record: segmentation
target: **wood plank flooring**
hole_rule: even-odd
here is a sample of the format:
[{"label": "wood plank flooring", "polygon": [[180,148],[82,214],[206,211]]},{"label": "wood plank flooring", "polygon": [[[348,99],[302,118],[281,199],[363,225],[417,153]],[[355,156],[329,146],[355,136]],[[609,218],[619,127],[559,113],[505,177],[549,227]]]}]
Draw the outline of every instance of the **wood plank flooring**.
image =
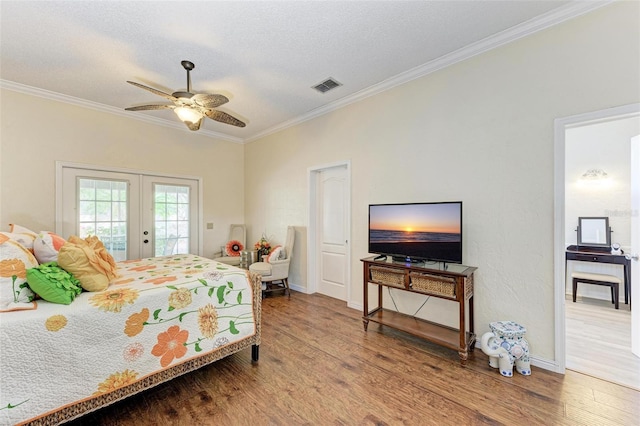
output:
[{"label": "wood plank flooring", "polygon": [[273,296],[263,300],[263,332],[259,363],[251,364],[249,349],[74,421],[70,425],[408,425],[635,425],[640,417],[640,392],[570,371],[564,376],[533,367],[533,375],[505,378],[488,366],[488,358],[477,349],[466,367],[461,366],[456,352],[427,343],[406,334],[370,322],[368,332],[364,332],[360,312],[346,307],[346,303],[320,295],[309,295],[293,292],[291,297]]},{"label": "wood plank flooring", "polygon": [[568,297],[565,306],[566,316],[566,367],[578,372],[600,378],[640,390],[640,359],[631,353],[631,313],[628,306],[621,302],[617,311],[609,301],[578,297],[576,304]]}]

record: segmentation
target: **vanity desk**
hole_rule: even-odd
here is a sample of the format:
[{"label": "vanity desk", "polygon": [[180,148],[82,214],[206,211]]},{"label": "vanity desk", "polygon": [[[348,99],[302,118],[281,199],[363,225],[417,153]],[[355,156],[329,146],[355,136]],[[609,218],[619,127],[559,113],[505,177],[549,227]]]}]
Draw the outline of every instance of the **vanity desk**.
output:
[{"label": "vanity desk", "polygon": [[625,304],[630,303],[631,282],[630,271],[630,259],[623,254],[611,254],[611,249],[607,247],[595,247],[587,246],[571,245],[566,248],[565,265],[565,270],[567,267],[567,262],[572,261],[591,262],[613,264],[623,266],[624,282],[624,290]]}]

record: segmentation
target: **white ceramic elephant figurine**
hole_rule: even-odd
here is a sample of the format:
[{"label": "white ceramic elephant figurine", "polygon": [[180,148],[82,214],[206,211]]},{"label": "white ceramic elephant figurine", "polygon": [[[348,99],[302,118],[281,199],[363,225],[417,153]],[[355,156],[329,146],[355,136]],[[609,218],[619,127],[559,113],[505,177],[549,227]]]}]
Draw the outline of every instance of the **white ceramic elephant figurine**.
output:
[{"label": "white ceramic elephant figurine", "polygon": [[489,365],[493,368],[498,368],[501,374],[506,377],[511,377],[513,374],[513,365],[515,364],[517,371],[523,375],[530,375],[531,373],[528,342],[523,337],[527,330],[518,324],[511,321],[502,321],[489,324],[492,331],[484,334],[481,338],[481,348],[483,352],[489,356]]}]

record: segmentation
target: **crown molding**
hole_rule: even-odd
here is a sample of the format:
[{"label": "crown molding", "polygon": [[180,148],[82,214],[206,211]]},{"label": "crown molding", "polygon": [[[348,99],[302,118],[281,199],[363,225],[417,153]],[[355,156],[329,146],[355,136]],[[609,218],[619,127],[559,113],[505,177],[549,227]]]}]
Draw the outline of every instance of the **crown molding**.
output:
[{"label": "crown molding", "polygon": [[452,52],[427,63],[414,68],[355,93],[313,110],[305,114],[279,124],[246,139],[245,142],[250,142],[328,113],[406,83],[499,47],[546,29],[613,3],[618,0],[603,0],[601,1],[574,1],[535,18]]},{"label": "crown molding", "polygon": [[[352,95],[347,96],[246,138],[233,137],[222,133],[201,129],[198,134],[237,143],[246,143],[257,140],[315,118],[422,77],[470,58],[489,51],[535,33],[588,13],[620,0],[611,0],[591,1],[577,0],[542,15],[462,48],[364,89]],[[0,88],[58,101],[145,122],[191,133],[184,125],[144,114],[132,114],[122,109],[50,91],[0,79]]]},{"label": "crown molding", "polygon": [[[30,86],[6,80],[0,79],[0,88],[43,98],[111,114],[156,125],[167,127],[192,134],[193,132],[180,123],[166,120],[144,114],[134,114],[123,109],[118,108],[83,99],[66,95],[51,91]],[[237,143],[242,143],[244,139],[229,136],[224,134],[204,129],[200,129],[197,134]]]}]

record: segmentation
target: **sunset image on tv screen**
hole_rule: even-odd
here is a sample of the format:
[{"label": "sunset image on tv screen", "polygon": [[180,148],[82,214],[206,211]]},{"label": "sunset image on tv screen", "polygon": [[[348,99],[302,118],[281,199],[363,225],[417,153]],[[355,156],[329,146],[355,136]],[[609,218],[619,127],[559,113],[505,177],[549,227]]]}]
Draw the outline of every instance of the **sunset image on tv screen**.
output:
[{"label": "sunset image on tv screen", "polygon": [[429,204],[373,205],[370,210],[370,229],[372,240],[376,242],[391,241],[397,242],[402,241],[408,242],[415,241],[459,241],[461,232],[460,225],[460,204]]},{"label": "sunset image on tv screen", "polygon": [[369,250],[373,253],[379,253],[410,257],[426,258],[456,262],[461,261],[461,241],[462,237],[461,222],[461,203],[457,202],[445,203],[394,204],[374,205],[369,205]]}]

